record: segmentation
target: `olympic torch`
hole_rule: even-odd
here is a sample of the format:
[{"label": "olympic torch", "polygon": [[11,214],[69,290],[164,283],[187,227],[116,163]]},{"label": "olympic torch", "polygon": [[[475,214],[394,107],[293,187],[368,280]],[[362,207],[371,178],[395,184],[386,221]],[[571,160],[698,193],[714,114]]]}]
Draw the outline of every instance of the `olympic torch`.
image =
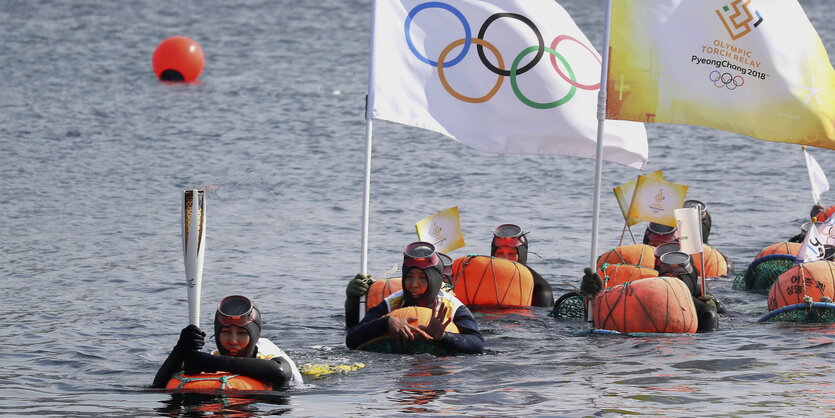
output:
[{"label": "olympic torch", "polygon": [[189,322],[199,327],[201,293],[202,285],[202,276],[205,246],[205,226],[206,222],[205,199],[205,194],[203,190],[184,190],[183,199],[182,225],[183,243],[183,254],[185,267],[186,283],[188,288]]}]

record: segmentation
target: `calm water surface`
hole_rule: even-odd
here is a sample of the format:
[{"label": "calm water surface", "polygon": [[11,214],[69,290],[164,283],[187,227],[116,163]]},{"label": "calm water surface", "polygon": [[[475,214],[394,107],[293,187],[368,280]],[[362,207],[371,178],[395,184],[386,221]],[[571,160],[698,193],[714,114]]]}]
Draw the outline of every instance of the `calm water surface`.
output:
[{"label": "calm water surface", "polygon": [[[572,336],[585,323],[553,320],[542,307],[520,314],[477,312],[486,340],[486,355],[443,358],[353,352],[345,349],[342,308],[345,284],[359,269],[365,95],[371,8],[369,0],[159,2],[7,1],[0,8],[0,298],[0,410],[10,415],[169,416],[221,413],[231,416],[287,414],[303,416],[434,414],[471,415],[831,415],[835,402],[833,371],[835,328],[829,325],[758,324],[755,320],[767,310],[765,296],[731,290],[730,280],[715,280],[708,285],[733,310],[715,334],[648,337]],[[414,222],[449,206],[459,206],[468,246],[452,254],[488,253],[492,227],[505,222],[518,222],[531,231],[532,265],[554,285],[557,295],[572,290],[589,258],[594,162],[564,157],[484,154],[430,132],[378,121],[375,126],[369,269],[377,276],[400,262],[400,248],[414,237]],[[182,398],[146,389],[188,319],[180,230],[181,190],[209,186],[207,248],[204,273],[204,327],[221,296],[239,292],[254,296],[265,314],[264,335],[288,350],[298,363],[365,364],[365,369],[315,380],[303,389],[254,398]],[[794,235],[811,205],[801,148],[697,127],[650,125],[650,171],[662,169],[668,179],[691,186],[689,196],[707,201],[715,222],[711,242],[743,268],[762,247]],[[165,85],[154,79],[149,59],[157,42],[171,35],[189,35],[204,47],[208,63],[199,85]],[[620,213],[609,189],[639,174],[630,168],[604,164],[600,251],[616,246],[621,232]],[[602,0],[563,0],[563,4],[599,49]],[[829,0],[802,1],[831,54],[835,52],[835,5]],[[835,173],[835,153],[811,149],[827,173]]]}]

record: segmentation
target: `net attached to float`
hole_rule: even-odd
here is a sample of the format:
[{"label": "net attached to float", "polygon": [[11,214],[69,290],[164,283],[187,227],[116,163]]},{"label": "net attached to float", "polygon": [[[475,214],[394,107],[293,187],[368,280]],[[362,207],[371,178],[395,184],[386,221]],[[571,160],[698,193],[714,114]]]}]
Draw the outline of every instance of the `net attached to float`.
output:
[{"label": "net attached to float", "polygon": [[745,290],[757,293],[767,294],[779,276],[796,265],[795,256],[787,254],[772,254],[755,259],[747,269],[736,274],[733,284],[733,289],[738,290]]},{"label": "net attached to float", "polygon": [[585,320],[587,317],[587,312],[583,297],[576,291],[572,291],[565,294],[558,298],[551,313],[549,315],[555,318],[562,319],[578,319]]},{"label": "net attached to float", "polygon": [[770,312],[759,319],[759,322],[784,322],[807,323],[831,323],[835,322],[835,303],[814,302],[815,303],[803,303],[783,307]]}]

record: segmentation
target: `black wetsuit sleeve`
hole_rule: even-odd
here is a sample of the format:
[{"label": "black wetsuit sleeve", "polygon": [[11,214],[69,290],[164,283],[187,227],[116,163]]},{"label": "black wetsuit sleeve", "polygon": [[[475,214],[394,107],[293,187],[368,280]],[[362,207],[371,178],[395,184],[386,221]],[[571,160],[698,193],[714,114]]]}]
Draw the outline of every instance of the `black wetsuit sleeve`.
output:
[{"label": "black wetsuit sleeve", "polygon": [[188,374],[203,372],[211,373],[220,371],[243,375],[263,382],[272,384],[276,389],[286,386],[292,376],[291,367],[287,361],[279,357],[272,359],[244,358],[222,355],[213,355],[201,352],[188,353],[185,363],[186,370]]},{"label": "black wetsuit sleeve", "polygon": [[459,328],[459,333],[446,332],[441,340],[442,343],[446,348],[467,354],[479,354],[483,353],[484,347],[484,341],[473,316],[467,307],[462,305],[457,309],[452,321]]},{"label": "black wetsuit sleeve", "polygon": [[359,302],[360,298],[358,297],[347,296],[345,302],[345,316],[346,328],[350,328],[356,325],[359,321],[359,317],[360,311]]},{"label": "black wetsuit sleeve", "polygon": [[388,330],[388,318],[384,316],[388,313],[388,307],[385,301],[369,310],[360,323],[349,330],[346,336],[346,345],[348,348],[355,349],[360,345],[372,339],[384,335]]},{"label": "black wetsuit sleeve", "polygon": [[166,359],[158,371],[151,386],[153,388],[165,388],[167,384],[170,380],[173,374],[183,370],[183,362],[186,352],[175,347]]},{"label": "black wetsuit sleeve", "polygon": [[551,286],[541,275],[530,267],[526,266],[532,274],[533,278],[533,285],[532,306],[543,307],[551,307],[554,303],[553,291]]}]

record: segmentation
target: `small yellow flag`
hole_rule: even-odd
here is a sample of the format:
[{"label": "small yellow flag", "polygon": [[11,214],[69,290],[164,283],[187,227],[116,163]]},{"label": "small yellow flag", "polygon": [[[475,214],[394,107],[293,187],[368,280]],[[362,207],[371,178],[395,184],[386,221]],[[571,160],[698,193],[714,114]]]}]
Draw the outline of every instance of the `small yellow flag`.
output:
[{"label": "small yellow flag", "polygon": [[640,175],[637,180],[629,211],[627,216],[674,227],[676,226],[676,220],[674,214],[674,210],[683,206],[686,196],[688,186],[669,182],[664,180],[644,175]]},{"label": "small yellow flag", "polygon": [[[636,224],[642,222],[642,219],[627,217],[629,211],[638,178],[637,178],[618,186],[612,188],[627,225],[631,226]],[[661,169],[645,175],[648,177],[660,179],[664,179],[663,173]]]},{"label": "small yellow flag", "polygon": [[458,207],[455,206],[424,218],[415,225],[419,240],[431,243],[435,246],[438,252],[446,253],[465,246],[466,244],[464,240],[460,219]]}]

